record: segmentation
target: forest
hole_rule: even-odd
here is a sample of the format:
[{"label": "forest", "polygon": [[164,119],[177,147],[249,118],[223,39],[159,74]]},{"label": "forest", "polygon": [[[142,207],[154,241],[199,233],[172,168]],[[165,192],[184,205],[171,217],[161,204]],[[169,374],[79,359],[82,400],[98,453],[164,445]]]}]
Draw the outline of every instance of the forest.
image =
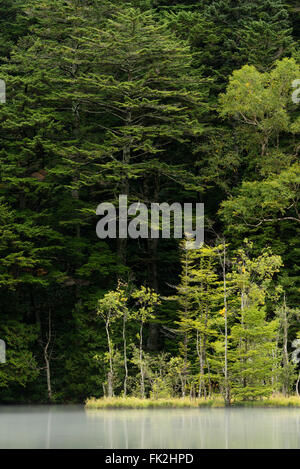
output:
[{"label": "forest", "polygon": [[[6,343],[6,363],[0,364],[0,403],[83,403],[89,398],[128,396],[153,399],[172,397],[208,398],[218,394],[228,406],[232,400],[253,401],[280,394],[300,396],[300,262],[299,227],[300,169],[300,5],[294,0],[0,0],[0,78],[6,85],[5,103],[0,101],[0,338]],[[171,238],[101,239],[96,235],[97,207],[102,202],[117,205],[121,193],[132,203],[205,204],[204,245],[197,249],[187,249],[188,240]]]}]

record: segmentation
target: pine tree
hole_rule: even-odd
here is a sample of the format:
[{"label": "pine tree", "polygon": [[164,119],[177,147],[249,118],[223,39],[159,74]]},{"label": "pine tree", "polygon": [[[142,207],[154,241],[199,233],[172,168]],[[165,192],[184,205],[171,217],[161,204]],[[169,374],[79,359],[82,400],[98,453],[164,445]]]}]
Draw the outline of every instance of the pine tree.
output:
[{"label": "pine tree", "polygon": [[232,390],[233,395],[240,399],[249,400],[271,395],[275,391],[273,382],[274,372],[278,365],[274,356],[274,351],[278,329],[278,320],[267,321],[265,304],[268,291],[273,275],[280,270],[281,260],[279,256],[273,255],[267,250],[254,260],[250,253],[252,246],[248,242],[246,250],[240,249],[236,260],[232,280],[236,285],[237,293],[240,297],[238,323],[233,326],[231,330],[232,344],[234,348],[230,351],[231,371],[233,381]]},{"label": "pine tree", "polygon": [[[207,17],[215,24],[220,43],[224,44],[219,49],[220,55],[215,58],[215,63],[218,73],[224,73],[223,78],[226,78],[234,69],[238,69],[245,64],[254,65],[264,71],[268,70],[276,60],[280,59],[290,53],[293,43],[291,36],[291,28],[288,12],[284,4],[281,0],[270,0],[258,1],[240,0],[236,1],[228,0],[217,0],[210,3],[206,10]],[[220,67],[222,61],[223,65]]]},{"label": "pine tree", "polygon": [[[215,271],[216,258],[217,254],[215,249],[205,246],[198,250],[190,250],[185,247],[187,242],[185,239],[181,244],[181,266],[182,270],[180,280],[180,284],[176,288],[178,294],[173,297],[179,304],[178,316],[179,333],[181,337],[180,348],[182,358],[185,365],[182,375],[183,385],[183,398],[185,394],[188,380],[188,372],[194,359],[198,362],[196,366],[198,370],[198,387],[197,391],[198,397],[207,397],[208,393],[207,388],[207,383],[209,380],[209,356],[208,352],[211,340],[217,335],[214,328],[215,324],[215,312],[219,299],[216,288],[217,284],[217,275]],[[193,351],[192,344],[196,344]]]},{"label": "pine tree", "polygon": [[[80,199],[70,186],[73,181],[72,175],[59,170],[64,145],[74,134],[74,114],[71,100],[68,104],[58,84],[64,74],[62,70],[55,79],[52,72],[54,58],[50,55],[45,59],[42,42],[49,33],[49,47],[55,45],[55,33],[57,42],[67,44],[74,29],[74,8],[80,10],[81,25],[86,20],[86,16],[92,17],[92,10],[75,2],[40,3],[26,10],[29,22],[35,23],[31,35],[23,38],[11,52],[10,61],[2,65],[0,74],[7,84],[7,104],[0,107],[1,171],[1,194],[5,199],[9,216],[5,220],[4,236],[12,241],[6,248],[7,258],[3,259],[6,287],[3,293],[3,307],[11,310],[12,296],[23,298],[23,304],[17,308],[31,321],[36,322],[39,332],[37,355],[40,361],[44,363],[44,346],[47,341],[49,304],[55,304],[55,313],[52,317],[52,327],[58,332],[59,338],[56,342],[65,350],[65,346],[61,341],[63,336],[68,343],[73,341],[66,335],[74,325],[72,310],[75,305],[82,310],[84,298],[92,311],[104,285],[111,265],[117,270],[116,258],[104,242],[95,240],[95,231],[92,223],[88,226],[86,238],[80,236],[81,225],[87,224],[79,214],[82,204]],[[63,375],[62,368],[53,363],[53,372]],[[9,284],[17,290],[14,294],[8,290]],[[66,352],[75,359],[71,348]],[[87,334],[91,333],[86,319]],[[92,21],[98,21],[95,13]],[[50,171],[55,169],[56,178]],[[93,348],[93,344],[88,343],[88,347]],[[90,219],[96,218],[89,214]]]},{"label": "pine tree", "polygon": [[[95,157],[90,168],[94,173],[83,174],[82,183],[96,184],[99,179],[99,169],[108,191],[121,193],[130,197],[132,193],[140,199],[148,201],[153,174],[165,179],[171,174],[178,184],[193,180],[189,173],[177,168],[175,163],[165,155],[165,147],[176,142],[180,146],[187,140],[202,133],[204,127],[199,121],[203,100],[194,77],[188,77],[190,57],[187,45],[173,37],[164,24],[157,24],[150,12],[142,13],[131,8],[114,15],[103,30],[92,28],[86,29],[87,38],[78,39],[79,49],[78,60],[92,70],[75,80],[74,85],[78,88],[73,96],[83,115],[92,116],[103,116],[96,124],[102,133],[102,138],[97,147],[91,142],[89,153],[93,152]],[[124,242],[119,251],[120,256],[124,258]],[[83,153],[77,162],[81,168]],[[109,181],[113,181],[112,190]],[[70,50],[72,57],[75,51]]]},{"label": "pine tree", "polygon": [[6,344],[6,363],[0,367],[0,385],[2,402],[9,402],[11,398],[9,391],[10,386],[23,388],[38,377],[39,373],[38,365],[31,349],[37,337],[37,332],[35,327],[31,325],[27,325],[18,320],[11,317],[2,317],[2,322],[0,326],[0,335]]},{"label": "pine tree", "polygon": [[12,48],[19,38],[27,34],[29,25],[29,23],[24,12],[27,4],[27,0],[2,0],[0,6],[0,63],[9,56]]}]

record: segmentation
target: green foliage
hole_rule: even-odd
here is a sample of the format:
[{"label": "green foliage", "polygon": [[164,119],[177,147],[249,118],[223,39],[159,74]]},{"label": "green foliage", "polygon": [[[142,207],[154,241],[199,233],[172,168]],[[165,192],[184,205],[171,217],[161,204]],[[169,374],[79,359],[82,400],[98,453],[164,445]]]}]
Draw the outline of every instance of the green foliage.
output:
[{"label": "green foliage", "polygon": [[[0,365],[1,402],[45,402],[50,391],[55,402],[82,402],[89,396],[111,396],[104,406],[117,405],[112,395],[139,396],[144,399],[119,404],[147,407],[157,399],[158,405],[178,406],[177,396],[201,397],[195,404],[184,398],[179,405],[221,405],[220,399],[212,400],[214,393],[223,394],[226,403],[259,398],[267,405],[274,403],[264,398],[281,389],[284,395],[299,389],[298,367],[292,360],[292,343],[299,333],[298,301],[299,295],[299,108],[291,99],[293,79],[299,79],[299,9],[296,1],[266,0],[169,1],[165,0],[44,0],[2,0],[0,7],[0,79],[6,81],[7,103],[0,105],[0,337],[7,343],[7,363]],[[95,209],[102,201],[116,203],[121,192],[132,202],[204,202],[206,214],[206,245],[193,252],[174,240],[97,240]]]},{"label": "green foliage", "polygon": [[[23,324],[16,320],[7,320],[0,328],[1,339],[6,342],[6,363],[1,365],[0,372],[0,388],[8,388],[9,386],[20,387],[24,387],[30,382],[35,380],[39,374],[38,366],[31,350],[32,345],[37,338],[37,332],[35,327]],[[5,400],[10,400],[9,393],[4,391],[3,396]]]},{"label": "green foliage", "polygon": [[[233,347],[230,353],[230,372],[232,376],[232,394],[238,398],[245,400],[268,397],[274,392],[274,371],[277,367],[275,351],[277,334],[279,325],[277,318],[267,322],[265,303],[273,276],[281,267],[281,257],[272,255],[267,251],[263,252],[257,259],[251,259],[250,255],[244,250],[239,250],[232,275],[234,284],[240,297],[240,311],[238,315],[238,323],[233,325],[231,332],[231,339]],[[251,251],[251,244],[247,244],[247,250]]]}]

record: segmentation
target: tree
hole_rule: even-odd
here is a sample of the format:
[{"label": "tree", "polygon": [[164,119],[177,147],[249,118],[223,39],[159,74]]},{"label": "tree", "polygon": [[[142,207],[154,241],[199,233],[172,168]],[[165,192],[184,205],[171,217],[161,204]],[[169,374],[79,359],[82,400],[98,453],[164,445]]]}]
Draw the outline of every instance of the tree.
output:
[{"label": "tree", "polygon": [[[293,349],[294,349],[292,357],[293,362],[295,365],[299,365],[300,361],[300,339],[295,339],[292,344]],[[299,398],[300,395],[299,390],[300,376],[300,371],[296,382],[296,393]],[[299,337],[299,334],[298,335]]]},{"label": "tree", "polygon": [[284,395],[289,395],[292,389],[294,383],[295,377],[295,365],[291,362],[288,344],[289,340],[290,330],[293,323],[293,319],[298,319],[299,313],[297,310],[288,307],[286,299],[286,295],[283,291],[283,297],[282,304],[277,307],[276,312],[276,316],[279,320],[280,330],[280,339],[282,342],[282,374],[281,378],[282,386],[282,391]]},{"label": "tree", "polygon": [[132,298],[135,299],[137,308],[132,312],[132,317],[139,321],[140,325],[139,338],[139,356],[140,378],[140,387],[141,397],[145,399],[145,375],[144,370],[143,347],[143,332],[144,324],[151,319],[154,319],[154,315],[155,309],[160,304],[160,300],[158,294],[149,288],[142,286],[139,290],[135,290],[132,294]]},{"label": "tree", "polygon": [[0,64],[6,58],[8,57],[12,48],[19,38],[27,34],[29,25],[29,23],[24,12],[27,5],[27,0],[2,0],[0,7]]},{"label": "tree", "polygon": [[6,363],[0,365],[0,387],[2,390],[3,399],[5,400],[5,389],[12,385],[20,386],[24,388],[27,384],[35,380],[39,373],[38,365],[30,348],[37,338],[37,332],[35,327],[23,324],[20,320],[9,318],[8,317],[4,324],[1,325],[0,330],[1,339],[5,341],[6,345]]},{"label": "tree", "polygon": [[113,365],[114,351],[114,347],[111,335],[111,326],[117,319],[121,317],[124,309],[124,305],[127,300],[122,291],[119,289],[116,291],[111,291],[105,294],[103,298],[98,301],[97,311],[97,315],[103,319],[105,323],[105,327],[107,338],[108,352],[109,370],[107,375],[108,389],[108,397],[112,397],[114,394],[114,372]]},{"label": "tree", "polygon": [[[64,346],[62,338],[68,343],[76,342],[69,330],[76,330],[80,342],[80,333],[77,329],[74,310],[77,304],[82,309],[84,303],[88,303],[87,324],[95,306],[95,299],[115,282],[113,273],[108,285],[108,277],[113,264],[115,271],[123,271],[117,264],[117,258],[103,241],[96,241],[94,227],[96,202],[91,202],[90,194],[84,193],[87,201],[81,202],[81,194],[69,187],[74,177],[73,171],[63,172],[61,162],[64,147],[70,147],[69,139],[75,135],[76,122],[72,106],[72,98],[68,101],[59,83],[69,72],[56,67],[56,78],[52,72],[55,64],[63,65],[56,60],[55,45],[67,46],[74,31],[88,19],[97,22],[98,18],[95,2],[57,1],[53,2],[33,2],[26,9],[26,21],[32,24],[31,34],[23,37],[10,52],[10,58],[1,67],[1,79],[5,79],[7,87],[7,103],[0,108],[1,171],[0,180],[0,194],[5,200],[5,208],[0,208],[3,231],[0,235],[1,263],[0,269],[2,304],[14,315],[13,308],[17,309],[25,321],[35,322],[39,330],[38,350],[34,346],[38,361],[46,365],[44,348],[47,343],[49,302],[53,306],[52,327],[56,334],[56,342],[59,346],[58,355],[64,358],[65,371],[74,368],[69,364],[78,360],[73,350]],[[67,390],[62,363],[52,362],[52,372]],[[90,205],[88,217],[80,212],[83,206]],[[94,345],[88,344],[93,351]]]},{"label": "tree", "polygon": [[216,288],[218,281],[218,277],[216,271],[216,260],[217,254],[215,249],[208,246],[203,246],[197,254],[196,251],[191,252],[194,263],[191,280],[193,287],[193,300],[196,314],[191,324],[196,331],[196,344],[197,354],[199,361],[199,380],[198,397],[207,397],[206,376],[205,369],[208,369],[208,350],[210,345],[211,339],[217,336],[215,328],[214,310],[215,310],[219,300],[218,295],[216,295]]},{"label": "tree", "polygon": [[179,366],[180,370],[182,397],[185,397],[187,389],[187,384],[190,365],[189,362],[189,344],[191,337],[192,321],[195,317],[195,309],[193,306],[193,294],[194,290],[192,285],[194,262],[192,251],[187,249],[186,246],[187,241],[183,240],[180,246],[181,254],[181,265],[180,284],[176,287],[177,294],[168,299],[175,300],[178,304],[178,308],[177,312],[178,318],[179,332],[181,339],[179,346],[180,357],[178,357],[178,364],[176,361],[176,366]]},{"label": "tree", "polygon": [[276,67],[269,73],[261,73],[253,66],[246,65],[241,69],[234,72],[230,79],[226,93],[221,95],[220,100],[220,115],[223,117],[233,117],[245,127],[252,128],[260,144],[260,157],[266,157],[269,149],[272,144],[276,143],[278,149],[280,135],[286,132],[293,132],[293,125],[290,121],[290,117],[293,106],[291,97],[292,91],[292,83],[299,74],[299,66],[294,59],[285,59],[276,63]]},{"label": "tree", "polygon": [[[275,344],[278,327],[278,319],[267,322],[265,305],[267,294],[273,275],[278,272],[281,265],[281,260],[279,256],[273,255],[267,250],[255,259],[251,259],[250,254],[245,250],[240,249],[234,264],[234,270],[232,274],[232,279],[236,286],[238,296],[240,296],[240,303],[238,317],[238,323],[233,326],[231,330],[232,343],[235,348],[230,351],[231,371],[233,378],[232,394],[241,400],[254,399],[269,395],[273,392],[272,385],[272,379],[274,364],[273,351]],[[251,251],[251,244],[248,244],[247,250]]]},{"label": "tree", "polygon": [[[98,175],[100,167],[105,177],[105,184],[109,186],[110,180],[114,181],[113,192],[131,196],[131,191],[148,202],[149,195],[145,189],[140,190],[135,182],[142,178],[146,183],[153,173],[161,174],[167,178],[169,173],[179,181],[182,175],[180,170],[177,177],[176,166],[164,159],[165,147],[175,142],[182,144],[188,139],[201,134],[203,127],[199,120],[203,98],[194,77],[188,77],[191,58],[188,47],[183,41],[176,40],[163,23],[156,23],[151,12],[142,12],[129,8],[113,16],[104,29],[88,28],[84,38],[78,38],[77,42],[80,46],[76,52],[79,61],[92,69],[90,72],[76,78],[74,83],[77,88],[74,97],[84,115],[106,115],[104,122],[99,121],[98,126],[103,132],[103,138],[98,150],[99,159],[95,162]],[[124,258],[125,240],[119,239],[119,257]],[[74,56],[75,50],[70,49],[69,53]],[[95,183],[95,178],[91,177],[91,182]],[[83,182],[87,184],[86,178]]]},{"label": "tree", "polygon": [[[258,250],[268,244],[282,256],[290,276],[289,298],[300,280],[294,265],[298,255],[296,247],[299,227],[299,168],[297,143],[293,136],[298,132],[297,113],[291,99],[292,90],[291,85],[295,77],[299,75],[299,65],[292,59],[284,59],[276,64],[272,72],[262,74],[252,67],[247,66],[236,72],[231,76],[227,92],[220,97],[221,116],[229,116],[234,119],[240,158],[244,165],[243,176],[227,198],[221,202],[220,214],[226,225],[227,233],[234,236],[238,244],[246,236],[254,240]],[[292,240],[289,247],[284,241],[287,237]],[[292,282],[296,285],[291,287]]]},{"label": "tree", "polygon": [[210,345],[211,338],[217,335],[214,329],[214,311],[218,302],[218,295],[216,295],[217,276],[216,271],[216,258],[217,254],[215,249],[208,246],[204,246],[200,249],[194,250],[189,250],[186,245],[189,240],[184,240],[180,246],[182,254],[181,257],[181,270],[180,283],[176,288],[177,294],[171,298],[177,301],[179,306],[178,312],[179,320],[178,322],[179,328],[178,332],[183,339],[180,344],[180,349],[185,368],[182,374],[183,384],[182,389],[184,398],[186,393],[190,350],[190,343],[195,340],[195,349],[198,362],[199,375],[198,382],[198,397],[207,397],[207,388],[206,384],[207,378],[206,371],[208,367],[208,349]]},{"label": "tree", "polygon": [[228,262],[227,255],[227,246],[224,238],[223,243],[216,246],[216,251],[218,255],[222,271],[222,279],[223,283],[222,287],[223,299],[224,308],[222,309],[220,314],[224,317],[224,388],[225,392],[224,393],[225,405],[229,406],[231,401],[230,394],[230,383],[228,369],[228,362],[229,340],[229,328],[228,317],[229,313],[228,306],[228,297],[229,293],[227,277],[227,266]]},{"label": "tree", "polygon": [[219,33],[219,45],[223,43],[222,47],[218,48],[217,55],[214,59],[214,65],[224,78],[229,75],[235,69],[239,68],[246,63],[257,66],[263,70],[270,69],[273,63],[277,60],[287,55],[291,50],[293,43],[291,36],[291,27],[288,12],[284,4],[281,0],[273,0],[255,1],[241,0],[237,1],[229,0],[216,0],[208,4],[206,11],[206,16],[215,24],[216,34]]}]

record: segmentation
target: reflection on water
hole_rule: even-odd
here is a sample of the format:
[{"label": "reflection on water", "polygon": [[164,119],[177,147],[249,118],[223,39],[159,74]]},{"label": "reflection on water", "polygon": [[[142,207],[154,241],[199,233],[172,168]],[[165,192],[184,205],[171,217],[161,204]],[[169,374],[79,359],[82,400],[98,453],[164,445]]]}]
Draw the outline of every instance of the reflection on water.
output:
[{"label": "reflection on water", "polygon": [[80,406],[26,407],[10,407],[0,407],[0,448],[94,448],[117,449],[126,448],[130,449],[147,448],[205,449],[210,448],[269,448],[300,449],[300,409],[234,409],[138,410],[112,410],[86,411]]}]

